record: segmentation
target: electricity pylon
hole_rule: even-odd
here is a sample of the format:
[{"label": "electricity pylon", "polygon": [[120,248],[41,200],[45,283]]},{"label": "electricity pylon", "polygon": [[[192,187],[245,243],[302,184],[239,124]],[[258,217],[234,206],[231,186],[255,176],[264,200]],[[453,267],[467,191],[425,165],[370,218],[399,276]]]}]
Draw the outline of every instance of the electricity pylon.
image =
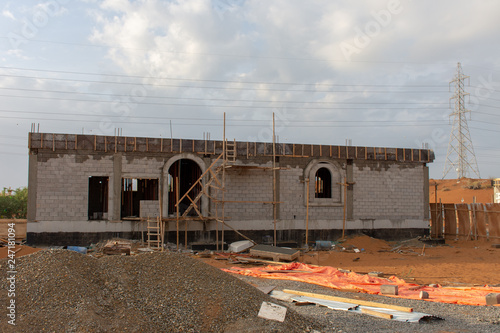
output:
[{"label": "electricity pylon", "polygon": [[450,81],[450,86],[453,82],[455,85],[455,90],[454,95],[449,100],[455,99],[454,108],[454,112],[449,115],[454,117],[443,175],[443,180],[452,169],[457,173],[458,179],[469,176],[471,171],[478,178],[480,178],[479,170],[477,164],[470,134],[467,122],[466,114],[471,112],[465,108],[465,96],[470,95],[464,91],[464,80],[469,78],[469,76],[464,76],[460,62],[457,65],[457,73],[452,81]]}]

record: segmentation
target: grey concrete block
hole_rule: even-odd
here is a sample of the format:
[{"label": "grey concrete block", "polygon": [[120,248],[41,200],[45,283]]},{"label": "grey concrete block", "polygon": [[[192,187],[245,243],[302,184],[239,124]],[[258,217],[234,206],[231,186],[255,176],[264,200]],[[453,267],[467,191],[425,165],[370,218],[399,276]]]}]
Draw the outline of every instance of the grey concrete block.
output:
[{"label": "grey concrete block", "polygon": [[428,292],[422,291],[421,291],[419,295],[419,298],[422,299],[428,299],[429,297],[429,296]]},{"label": "grey concrete block", "polygon": [[500,304],[500,293],[489,293],[491,294],[487,294],[485,298],[486,298],[486,305],[493,305]]},{"label": "grey concrete block", "polygon": [[398,295],[398,286],[396,285],[382,285],[381,284],[380,289],[381,294],[394,295]]}]

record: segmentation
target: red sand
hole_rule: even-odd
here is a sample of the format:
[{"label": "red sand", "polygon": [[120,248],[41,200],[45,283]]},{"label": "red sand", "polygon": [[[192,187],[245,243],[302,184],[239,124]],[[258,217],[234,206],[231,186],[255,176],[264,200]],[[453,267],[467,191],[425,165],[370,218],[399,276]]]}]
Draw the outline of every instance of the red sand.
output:
[{"label": "red sand", "polygon": [[[437,194],[438,192],[437,201],[438,203],[441,198],[441,203],[473,203],[473,197],[476,197],[476,203],[490,203],[494,202],[493,199],[494,191],[490,179],[468,179],[464,178],[459,180],[455,179],[449,179],[439,180],[431,179],[429,182],[429,199],[430,203],[436,202],[435,191],[435,184],[438,184]],[[475,185],[480,184],[481,188],[477,189],[472,189],[466,188]]]},{"label": "red sand", "polygon": [[[351,270],[355,272],[366,273],[376,271],[399,277],[410,283],[452,285],[459,286],[464,285],[488,285],[492,286],[500,284],[500,249],[492,248],[491,242],[483,241],[449,241],[443,246],[426,246],[422,256],[423,245],[416,241],[400,243],[390,243],[365,236],[358,236],[347,240],[342,245],[346,246],[350,244],[360,249],[364,248],[365,252],[355,253],[328,251],[319,251],[319,265]],[[225,260],[216,260],[212,259],[200,259],[218,268],[229,268],[235,265]],[[300,258],[301,262],[318,265],[318,257],[313,253],[308,253],[313,255],[305,255]],[[401,244],[403,253],[387,252]]]}]

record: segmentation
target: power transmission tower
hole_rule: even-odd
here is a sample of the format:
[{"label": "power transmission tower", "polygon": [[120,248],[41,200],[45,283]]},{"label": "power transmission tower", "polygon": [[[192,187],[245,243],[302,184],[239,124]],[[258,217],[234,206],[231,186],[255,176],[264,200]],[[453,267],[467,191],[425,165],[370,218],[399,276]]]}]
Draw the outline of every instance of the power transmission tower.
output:
[{"label": "power transmission tower", "polygon": [[470,171],[480,179],[480,175],[467,122],[466,114],[471,112],[465,108],[465,96],[470,95],[464,91],[464,80],[469,78],[469,76],[464,76],[460,62],[457,65],[457,73],[452,81],[450,81],[450,86],[453,82],[455,85],[455,90],[454,95],[449,100],[455,99],[454,108],[454,112],[449,115],[454,117],[454,118],[443,175],[443,180],[451,170],[456,171],[458,179],[465,177],[469,177]]}]

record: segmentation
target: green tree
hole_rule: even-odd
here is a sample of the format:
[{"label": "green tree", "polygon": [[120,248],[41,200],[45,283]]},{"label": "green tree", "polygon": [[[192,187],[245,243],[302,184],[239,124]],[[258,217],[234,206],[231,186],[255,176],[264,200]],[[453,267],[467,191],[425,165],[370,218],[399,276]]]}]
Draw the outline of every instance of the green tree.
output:
[{"label": "green tree", "polygon": [[7,218],[5,219],[18,218],[25,219],[27,215],[27,205],[28,191],[27,187],[22,187],[15,190],[13,195],[7,196],[0,196],[0,218]]}]

